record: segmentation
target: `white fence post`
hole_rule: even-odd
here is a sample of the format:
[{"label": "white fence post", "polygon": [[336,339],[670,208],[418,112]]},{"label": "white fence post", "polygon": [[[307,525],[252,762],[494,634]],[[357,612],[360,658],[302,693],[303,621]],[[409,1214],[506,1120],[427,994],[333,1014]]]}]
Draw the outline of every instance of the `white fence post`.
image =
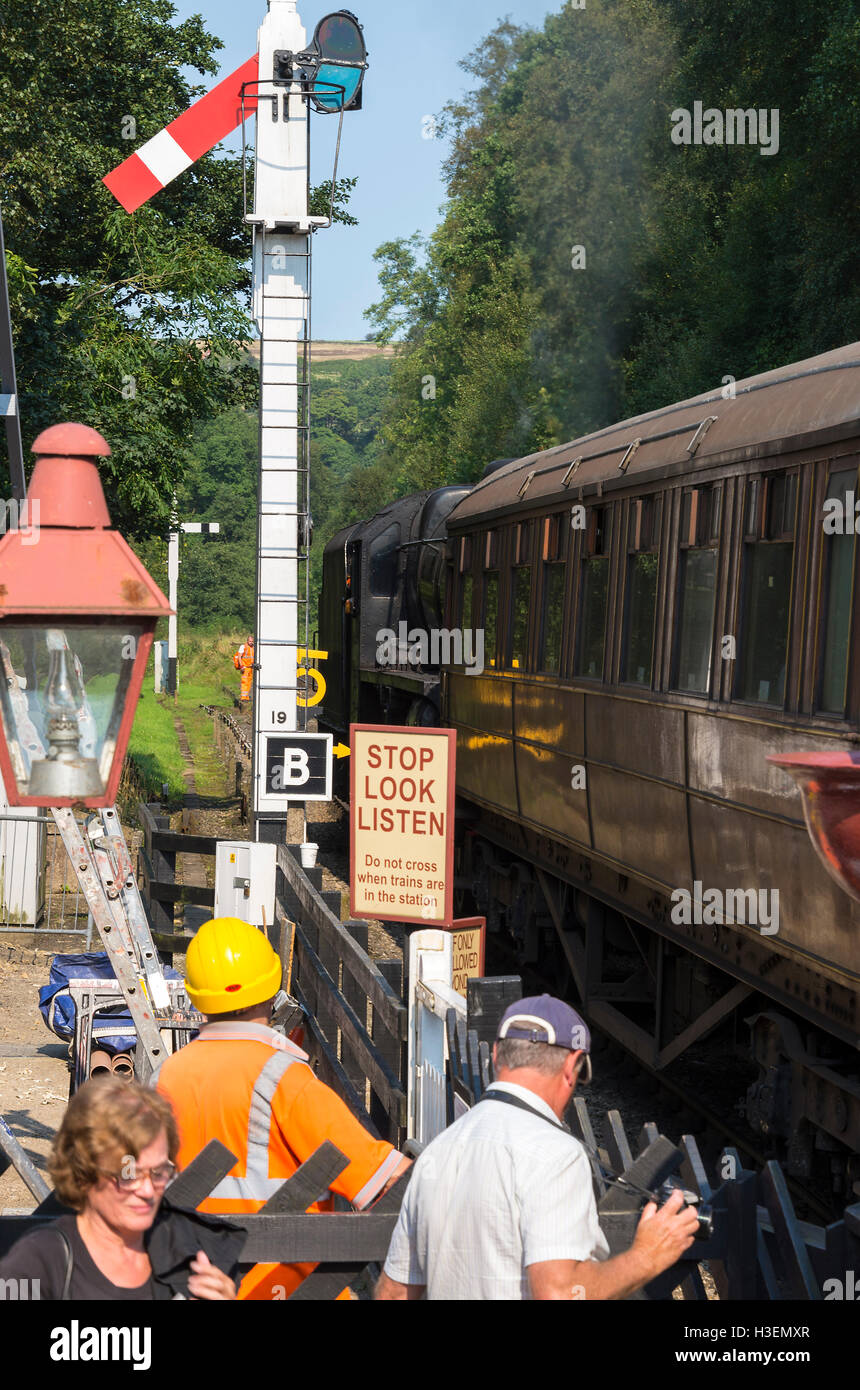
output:
[{"label": "white fence post", "polygon": [[409,1027],[407,1092],[408,1114],[408,1136],[426,1144],[447,1126],[445,1068],[447,1049],[445,1021],[447,1010],[452,1007],[465,1022],[467,1001],[452,989],[453,955],[452,933],[430,928],[413,932],[409,940]]},{"label": "white fence post", "polygon": [[9,808],[3,786],[0,781],[0,927],[37,927],[44,913],[45,885],[46,831],[42,812],[34,808]]}]

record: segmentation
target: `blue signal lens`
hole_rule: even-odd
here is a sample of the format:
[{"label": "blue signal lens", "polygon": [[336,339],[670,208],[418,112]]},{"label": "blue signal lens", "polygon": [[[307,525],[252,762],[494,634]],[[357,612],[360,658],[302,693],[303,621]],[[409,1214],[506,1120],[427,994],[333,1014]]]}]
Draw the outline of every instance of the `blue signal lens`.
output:
[{"label": "blue signal lens", "polygon": [[328,111],[339,111],[343,107],[348,108],[355,97],[363,77],[363,69],[330,64],[323,62],[317,72],[313,92],[314,100]]}]

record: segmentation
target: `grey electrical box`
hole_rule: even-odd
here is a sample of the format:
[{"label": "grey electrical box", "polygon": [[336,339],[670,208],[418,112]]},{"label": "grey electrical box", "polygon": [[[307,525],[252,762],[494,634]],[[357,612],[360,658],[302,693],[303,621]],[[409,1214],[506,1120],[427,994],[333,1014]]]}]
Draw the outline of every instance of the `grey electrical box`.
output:
[{"label": "grey electrical box", "polygon": [[235,917],[261,928],[270,928],[274,921],[275,880],[277,846],[270,844],[243,841],[235,842],[223,841],[216,845],[215,902],[214,917]]}]

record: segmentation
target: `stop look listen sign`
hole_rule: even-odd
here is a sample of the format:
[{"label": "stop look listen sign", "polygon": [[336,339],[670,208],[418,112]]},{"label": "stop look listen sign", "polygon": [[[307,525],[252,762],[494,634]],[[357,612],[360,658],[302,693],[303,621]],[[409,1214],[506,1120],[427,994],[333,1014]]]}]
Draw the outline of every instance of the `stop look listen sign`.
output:
[{"label": "stop look listen sign", "polygon": [[428,925],[451,925],[453,921],[454,819],[456,732],[449,729],[416,729],[399,726],[351,725],[351,783],[350,908],[353,917]]}]

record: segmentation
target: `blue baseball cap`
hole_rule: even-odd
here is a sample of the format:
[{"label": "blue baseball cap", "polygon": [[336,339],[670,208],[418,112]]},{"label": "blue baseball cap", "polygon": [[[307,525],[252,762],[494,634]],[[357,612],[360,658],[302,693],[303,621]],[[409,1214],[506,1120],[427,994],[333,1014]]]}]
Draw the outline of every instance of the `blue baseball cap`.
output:
[{"label": "blue baseball cap", "polygon": [[570,1051],[582,1051],[586,1054],[583,1060],[581,1079],[586,1084],[591,1078],[591,1038],[588,1026],[577,1012],[565,1002],[547,994],[521,999],[506,1009],[498,1028],[496,1040],[513,1039],[534,1042],[560,1047]]}]

